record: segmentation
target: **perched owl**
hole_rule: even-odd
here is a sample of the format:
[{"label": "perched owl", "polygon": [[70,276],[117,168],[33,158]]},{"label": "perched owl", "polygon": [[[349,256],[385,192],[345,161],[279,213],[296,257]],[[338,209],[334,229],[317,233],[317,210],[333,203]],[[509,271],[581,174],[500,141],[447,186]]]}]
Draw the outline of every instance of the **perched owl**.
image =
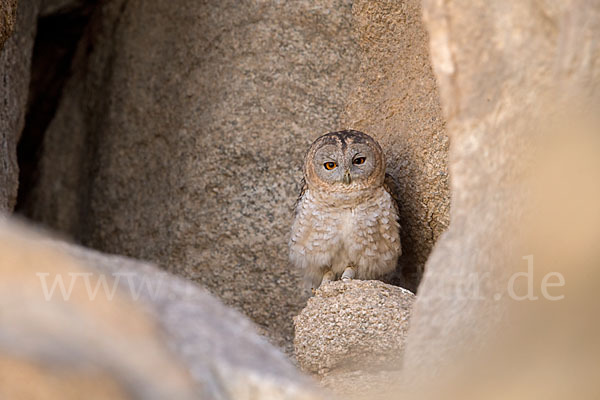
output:
[{"label": "perched owl", "polygon": [[397,205],[386,184],[385,161],[381,147],[372,137],[359,131],[345,130],[322,135],[312,144],[307,154],[304,165],[304,180],[302,190],[296,206],[289,245],[291,263],[304,272],[307,284],[316,289],[324,280],[349,279],[376,279],[394,270],[401,251]]}]

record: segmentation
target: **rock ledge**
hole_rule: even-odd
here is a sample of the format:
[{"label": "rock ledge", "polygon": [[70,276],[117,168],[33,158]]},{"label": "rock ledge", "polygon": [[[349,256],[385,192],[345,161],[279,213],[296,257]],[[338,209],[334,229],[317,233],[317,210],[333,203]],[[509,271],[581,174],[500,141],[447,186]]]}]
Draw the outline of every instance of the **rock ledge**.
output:
[{"label": "rock ledge", "polygon": [[397,360],[401,357],[409,324],[410,313],[415,297],[413,293],[405,289],[373,280],[367,281],[353,280],[332,282],[322,285],[298,316],[294,318],[295,332],[294,345],[296,357],[303,370],[323,376],[333,370],[353,370],[373,367]]}]

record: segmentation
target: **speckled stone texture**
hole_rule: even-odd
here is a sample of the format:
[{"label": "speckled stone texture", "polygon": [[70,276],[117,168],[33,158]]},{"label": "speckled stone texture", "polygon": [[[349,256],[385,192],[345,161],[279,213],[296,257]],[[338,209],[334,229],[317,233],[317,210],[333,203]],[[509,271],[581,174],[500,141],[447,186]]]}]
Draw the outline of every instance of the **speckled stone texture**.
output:
[{"label": "speckled stone texture", "polygon": [[[78,399],[82,398],[147,399],[315,400],[323,396],[314,382],[300,373],[281,352],[256,333],[254,324],[240,313],[229,308],[197,285],[167,273],[150,264],[120,256],[109,255],[53,239],[7,220],[0,215],[0,268],[3,278],[0,284],[0,299],[5,307],[0,315],[1,328],[0,341],[0,398]],[[42,278],[35,273],[47,273],[45,280],[49,291],[55,278],[60,276],[71,295],[65,302],[58,287],[52,292],[43,292]],[[46,293],[53,293],[46,302]]]},{"label": "speckled stone texture", "polygon": [[99,3],[73,62],[73,75],[64,90],[56,116],[46,133],[39,182],[24,213],[97,249],[152,260],[167,269],[200,283],[261,325],[274,341],[291,349],[293,317],[302,307],[299,279],[289,267],[287,245],[294,204],[300,189],[302,159],[312,140],[324,132],[336,129],[358,66],[357,47],[352,37],[350,0],[294,1],[295,2],[159,0],[113,0]]},{"label": "speckled stone texture", "polygon": [[[24,124],[28,91],[29,87],[31,58],[36,26],[37,13],[39,0],[21,0],[17,3],[12,1],[2,1],[0,8],[0,211],[12,211],[15,205],[17,197],[19,173],[17,162],[17,144]],[[12,28],[12,15],[10,9],[17,6],[17,13],[12,34],[7,41],[8,28]],[[8,14],[8,22],[3,22],[5,10]],[[4,25],[9,22],[10,26]]]},{"label": "speckled stone texture", "polygon": [[[453,370],[453,360],[478,351],[504,330],[497,328],[504,318],[505,303],[510,272],[527,270],[527,261],[522,258],[532,253],[532,248],[520,248],[524,232],[532,228],[525,218],[530,212],[527,194],[532,190],[527,178],[532,169],[532,158],[550,133],[544,123],[551,122],[556,110],[565,111],[569,105],[581,113],[580,104],[595,105],[600,91],[600,41],[600,4],[596,1],[581,1],[576,4],[560,1],[489,2],[485,0],[429,0],[424,2],[424,15],[430,35],[433,65],[440,85],[441,97],[451,143],[452,206],[450,227],[438,242],[427,263],[425,274],[414,309],[405,355],[405,371],[411,375],[409,381],[418,376],[426,386],[441,369]],[[570,216],[563,225],[572,225]]]},{"label": "speckled stone texture", "polygon": [[324,283],[309,300],[307,305],[294,320],[295,330],[294,344],[296,359],[303,370],[322,376],[332,372],[374,369],[381,366],[398,365],[401,358],[412,306],[415,296],[408,290],[373,280],[350,280]]},{"label": "speckled stone texture", "polygon": [[399,261],[401,273],[397,282],[414,291],[422,273],[423,267],[435,242],[449,224],[450,197],[447,160],[449,143],[441,110],[436,82],[430,63],[428,44],[428,36],[421,19],[421,2],[417,0],[398,1],[394,0],[378,1],[358,0],[352,4],[353,25],[360,49],[361,64],[356,87],[350,94],[343,118],[344,126],[366,132],[377,139],[386,153],[388,170],[397,182],[396,195],[399,200],[401,231],[403,254]]},{"label": "speckled stone texture", "polygon": [[1,51],[5,42],[13,31],[15,23],[16,18],[17,4],[17,0],[7,0],[0,3],[0,51]]}]

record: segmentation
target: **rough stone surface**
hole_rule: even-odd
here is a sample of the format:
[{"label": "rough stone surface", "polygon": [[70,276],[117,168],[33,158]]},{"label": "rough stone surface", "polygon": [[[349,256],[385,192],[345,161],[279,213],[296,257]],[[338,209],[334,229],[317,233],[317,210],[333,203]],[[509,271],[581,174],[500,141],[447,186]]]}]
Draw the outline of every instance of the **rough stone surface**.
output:
[{"label": "rough stone surface", "polygon": [[6,41],[13,31],[15,23],[16,17],[17,4],[17,0],[9,0],[0,2],[0,51],[2,51],[3,46]]},{"label": "rough stone surface", "polygon": [[506,299],[509,272],[527,270],[527,261],[523,259],[532,249],[520,249],[521,235],[528,226],[524,217],[528,212],[526,198],[529,188],[526,179],[533,153],[541,142],[537,122],[547,120],[556,108],[560,109],[575,99],[587,100],[590,93],[598,94],[600,45],[596,38],[600,35],[600,7],[598,2],[582,1],[576,5],[560,1],[530,1],[508,2],[429,0],[424,3],[424,14],[430,34],[433,65],[440,84],[441,97],[451,143],[450,168],[453,195],[450,227],[437,244],[427,263],[424,277],[415,306],[407,345],[404,370],[428,383],[440,369],[450,370],[458,356],[477,351],[492,340],[504,315],[505,305],[500,299]]},{"label": "rough stone surface", "polygon": [[367,368],[358,370],[337,370],[323,376],[320,382],[321,386],[328,389],[341,399],[354,399],[358,400],[373,399],[397,399],[402,390],[394,392],[390,391],[390,387],[397,382],[401,373],[400,369],[374,368],[371,369]]},{"label": "rough stone surface", "polygon": [[354,28],[360,47],[360,70],[357,86],[349,96],[343,120],[345,126],[367,132],[378,140],[386,154],[388,170],[396,179],[398,186],[396,193],[400,207],[401,235],[403,254],[399,261],[402,276],[399,283],[414,291],[420,279],[425,262],[436,240],[448,226],[450,198],[448,179],[447,156],[449,144],[439,102],[439,96],[429,58],[427,33],[421,21],[421,5],[419,0],[396,1],[375,1],[360,0],[354,2],[352,11]]},{"label": "rough stone surface", "polygon": [[[41,355],[49,351],[53,361],[66,360],[65,372],[82,363],[93,363],[100,366],[98,371],[81,371],[65,378],[65,385],[74,390],[90,390],[105,383],[101,394],[118,393],[123,398],[131,398],[123,394],[129,390],[137,398],[276,399],[316,399],[320,396],[316,387],[308,378],[301,375],[282,353],[257,334],[253,323],[236,311],[228,308],[198,286],[163,271],[150,264],[118,256],[109,255],[35,235],[19,226],[5,221],[0,225],[0,268],[4,269],[0,295],[3,304],[17,304],[2,314],[2,331],[0,347],[11,354],[0,361],[0,369],[9,363],[23,364],[25,370],[36,367],[42,377],[50,379],[54,372],[37,365]],[[71,298],[66,303],[56,288],[50,302],[43,301],[42,277],[35,276],[35,272],[50,273],[45,279],[49,288],[56,275],[63,276],[67,288],[74,282]],[[22,389],[18,382],[1,390]],[[71,381],[79,378],[83,380],[78,386]],[[93,302],[86,297],[95,292]],[[71,282],[73,274],[80,274]]]},{"label": "rough stone surface", "polygon": [[402,354],[406,334],[408,329],[410,313],[415,296],[408,290],[373,280],[353,280],[349,281],[337,281],[323,284],[309,300],[307,305],[294,320],[295,330],[294,346],[297,361],[304,370],[324,376],[332,370],[366,370],[398,361]]},{"label": "rough stone surface", "polygon": [[[17,163],[17,145],[24,123],[30,76],[30,70],[31,56],[36,28],[36,21],[38,6],[38,0],[20,0],[17,6],[15,2],[3,2],[0,9],[0,211],[12,211],[16,202],[18,188],[19,170]],[[1,36],[5,34],[3,18],[5,10],[10,10],[14,5],[18,7],[13,35],[1,46],[6,37]]]},{"label": "rough stone surface", "polygon": [[352,38],[350,1],[335,0],[286,2],[224,1],[212,2],[144,0],[100,2],[73,63],[73,77],[67,84],[56,115],[46,134],[39,181],[24,213],[97,249],[155,261],[170,270],[201,283],[231,306],[235,306],[260,324],[280,344],[292,344],[292,317],[302,306],[298,280],[287,263],[287,244],[294,202],[298,194],[303,155],[314,137],[339,126],[339,119],[358,67],[355,43]]}]

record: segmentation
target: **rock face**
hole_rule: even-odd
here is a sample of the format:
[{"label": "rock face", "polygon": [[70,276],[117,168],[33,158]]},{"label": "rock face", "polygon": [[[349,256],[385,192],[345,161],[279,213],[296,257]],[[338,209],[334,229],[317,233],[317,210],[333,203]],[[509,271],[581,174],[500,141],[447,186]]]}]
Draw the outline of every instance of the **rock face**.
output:
[{"label": "rock face", "polygon": [[430,35],[433,66],[439,81],[443,108],[452,145],[450,151],[450,168],[453,195],[450,227],[437,244],[428,262],[415,306],[406,350],[405,369],[427,382],[441,369],[449,368],[458,355],[479,349],[483,341],[490,342],[504,314],[504,305],[510,272],[528,270],[526,257],[531,250],[520,248],[521,233],[529,227],[524,217],[528,212],[526,195],[529,190],[526,179],[533,153],[543,141],[539,135],[541,121],[548,121],[555,108],[589,102],[590,94],[598,97],[600,45],[596,38],[600,35],[600,7],[598,2],[584,1],[575,6],[560,1],[496,3],[492,6],[486,1],[455,1],[429,0],[424,2],[424,15]]},{"label": "rock face", "polygon": [[[254,325],[239,313],[228,308],[197,286],[144,263],[118,256],[111,256],[64,243],[46,239],[13,223],[2,221],[0,225],[0,268],[3,278],[0,284],[0,298],[5,306],[1,315],[0,364],[3,382],[0,392],[3,398],[22,398],[28,394],[38,398],[133,398],[156,399],[172,398],[241,399],[318,399],[318,392],[308,378],[301,376],[283,355],[254,332]],[[30,381],[25,385],[22,381],[24,375]],[[62,278],[63,285],[53,283]]]},{"label": "rock face", "polygon": [[403,276],[399,282],[414,291],[420,279],[425,262],[435,242],[448,225],[450,197],[448,182],[447,155],[449,145],[439,102],[439,96],[428,53],[428,36],[421,20],[421,5],[419,0],[397,1],[372,1],[360,0],[353,3],[354,27],[360,48],[361,65],[357,86],[349,96],[343,120],[345,126],[367,132],[377,139],[385,151],[389,172],[395,177],[398,184],[397,196],[400,204],[401,235],[403,254],[399,261]]},{"label": "rock face", "polygon": [[[19,177],[19,169],[17,163],[17,145],[24,123],[30,76],[30,70],[31,56],[36,28],[38,1],[34,0],[20,0],[17,5],[15,1],[3,1],[0,7],[0,150],[0,211],[12,211],[16,202]],[[6,40],[12,30],[15,7],[18,7],[13,34]]]},{"label": "rock face", "polygon": [[[45,135],[38,179],[19,205],[24,214],[97,249],[154,261],[170,270],[198,282],[257,321],[275,341],[291,350],[292,318],[302,307],[299,281],[287,262],[287,245],[293,206],[298,194],[302,160],[310,143],[322,133],[344,127],[361,129],[377,137],[386,150],[389,170],[398,179],[404,254],[400,262],[404,274],[396,282],[415,289],[424,262],[435,240],[447,225],[449,195],[447,187],[446,158],[447,143],[427,51],[427,37],[420,20],[418,1],[373,3],[362,1],[334,0],[267,3],[253,1],[197,2],[182,0],[174,2],[113,0],[99,3],[73,60],[71,77],[65,87],[57,111]],[[79,2],[59,0],[44,3],[44,14]]]},{"label": "rock face", "polygon": [[321,133],[337,128],[359,62],[351,31],[351,2],[335,0],[268,3],[228,1],[201,3],[189,0],[171,2],[115,0],[99,4],[73,63],[73,77],[67,84],[56,115],[46,134],[39,181],[24,213],[97,249],[152,260],[179,274],[199,282],[262,325],[278,343],[291,343],[293,315],[302,307],[298,279],[288,268],[287,243],[294,202],[299,190],[302,159],[311,141]]},{"label": "rock face", "polygon": [[11,34],[14,28],[16,17],[17,4],[17,0],[10,0],[8,1],[3,1],[0,5],[0,51],[1,51],[5,42]]},{"label": "rock face", "polygon": [[302,369],[323,376],[331,372],[350,371],[367,371],[383,364],[388,365],[401,357],[406,334],[408,330],[410,313],[415,296],[408,290],[373,280],[366,281],[354,280],[350,281],[337,281],[323,284],[309,300],[307,305],[294,320],[295,328],[294,348],[297,360]]}]

